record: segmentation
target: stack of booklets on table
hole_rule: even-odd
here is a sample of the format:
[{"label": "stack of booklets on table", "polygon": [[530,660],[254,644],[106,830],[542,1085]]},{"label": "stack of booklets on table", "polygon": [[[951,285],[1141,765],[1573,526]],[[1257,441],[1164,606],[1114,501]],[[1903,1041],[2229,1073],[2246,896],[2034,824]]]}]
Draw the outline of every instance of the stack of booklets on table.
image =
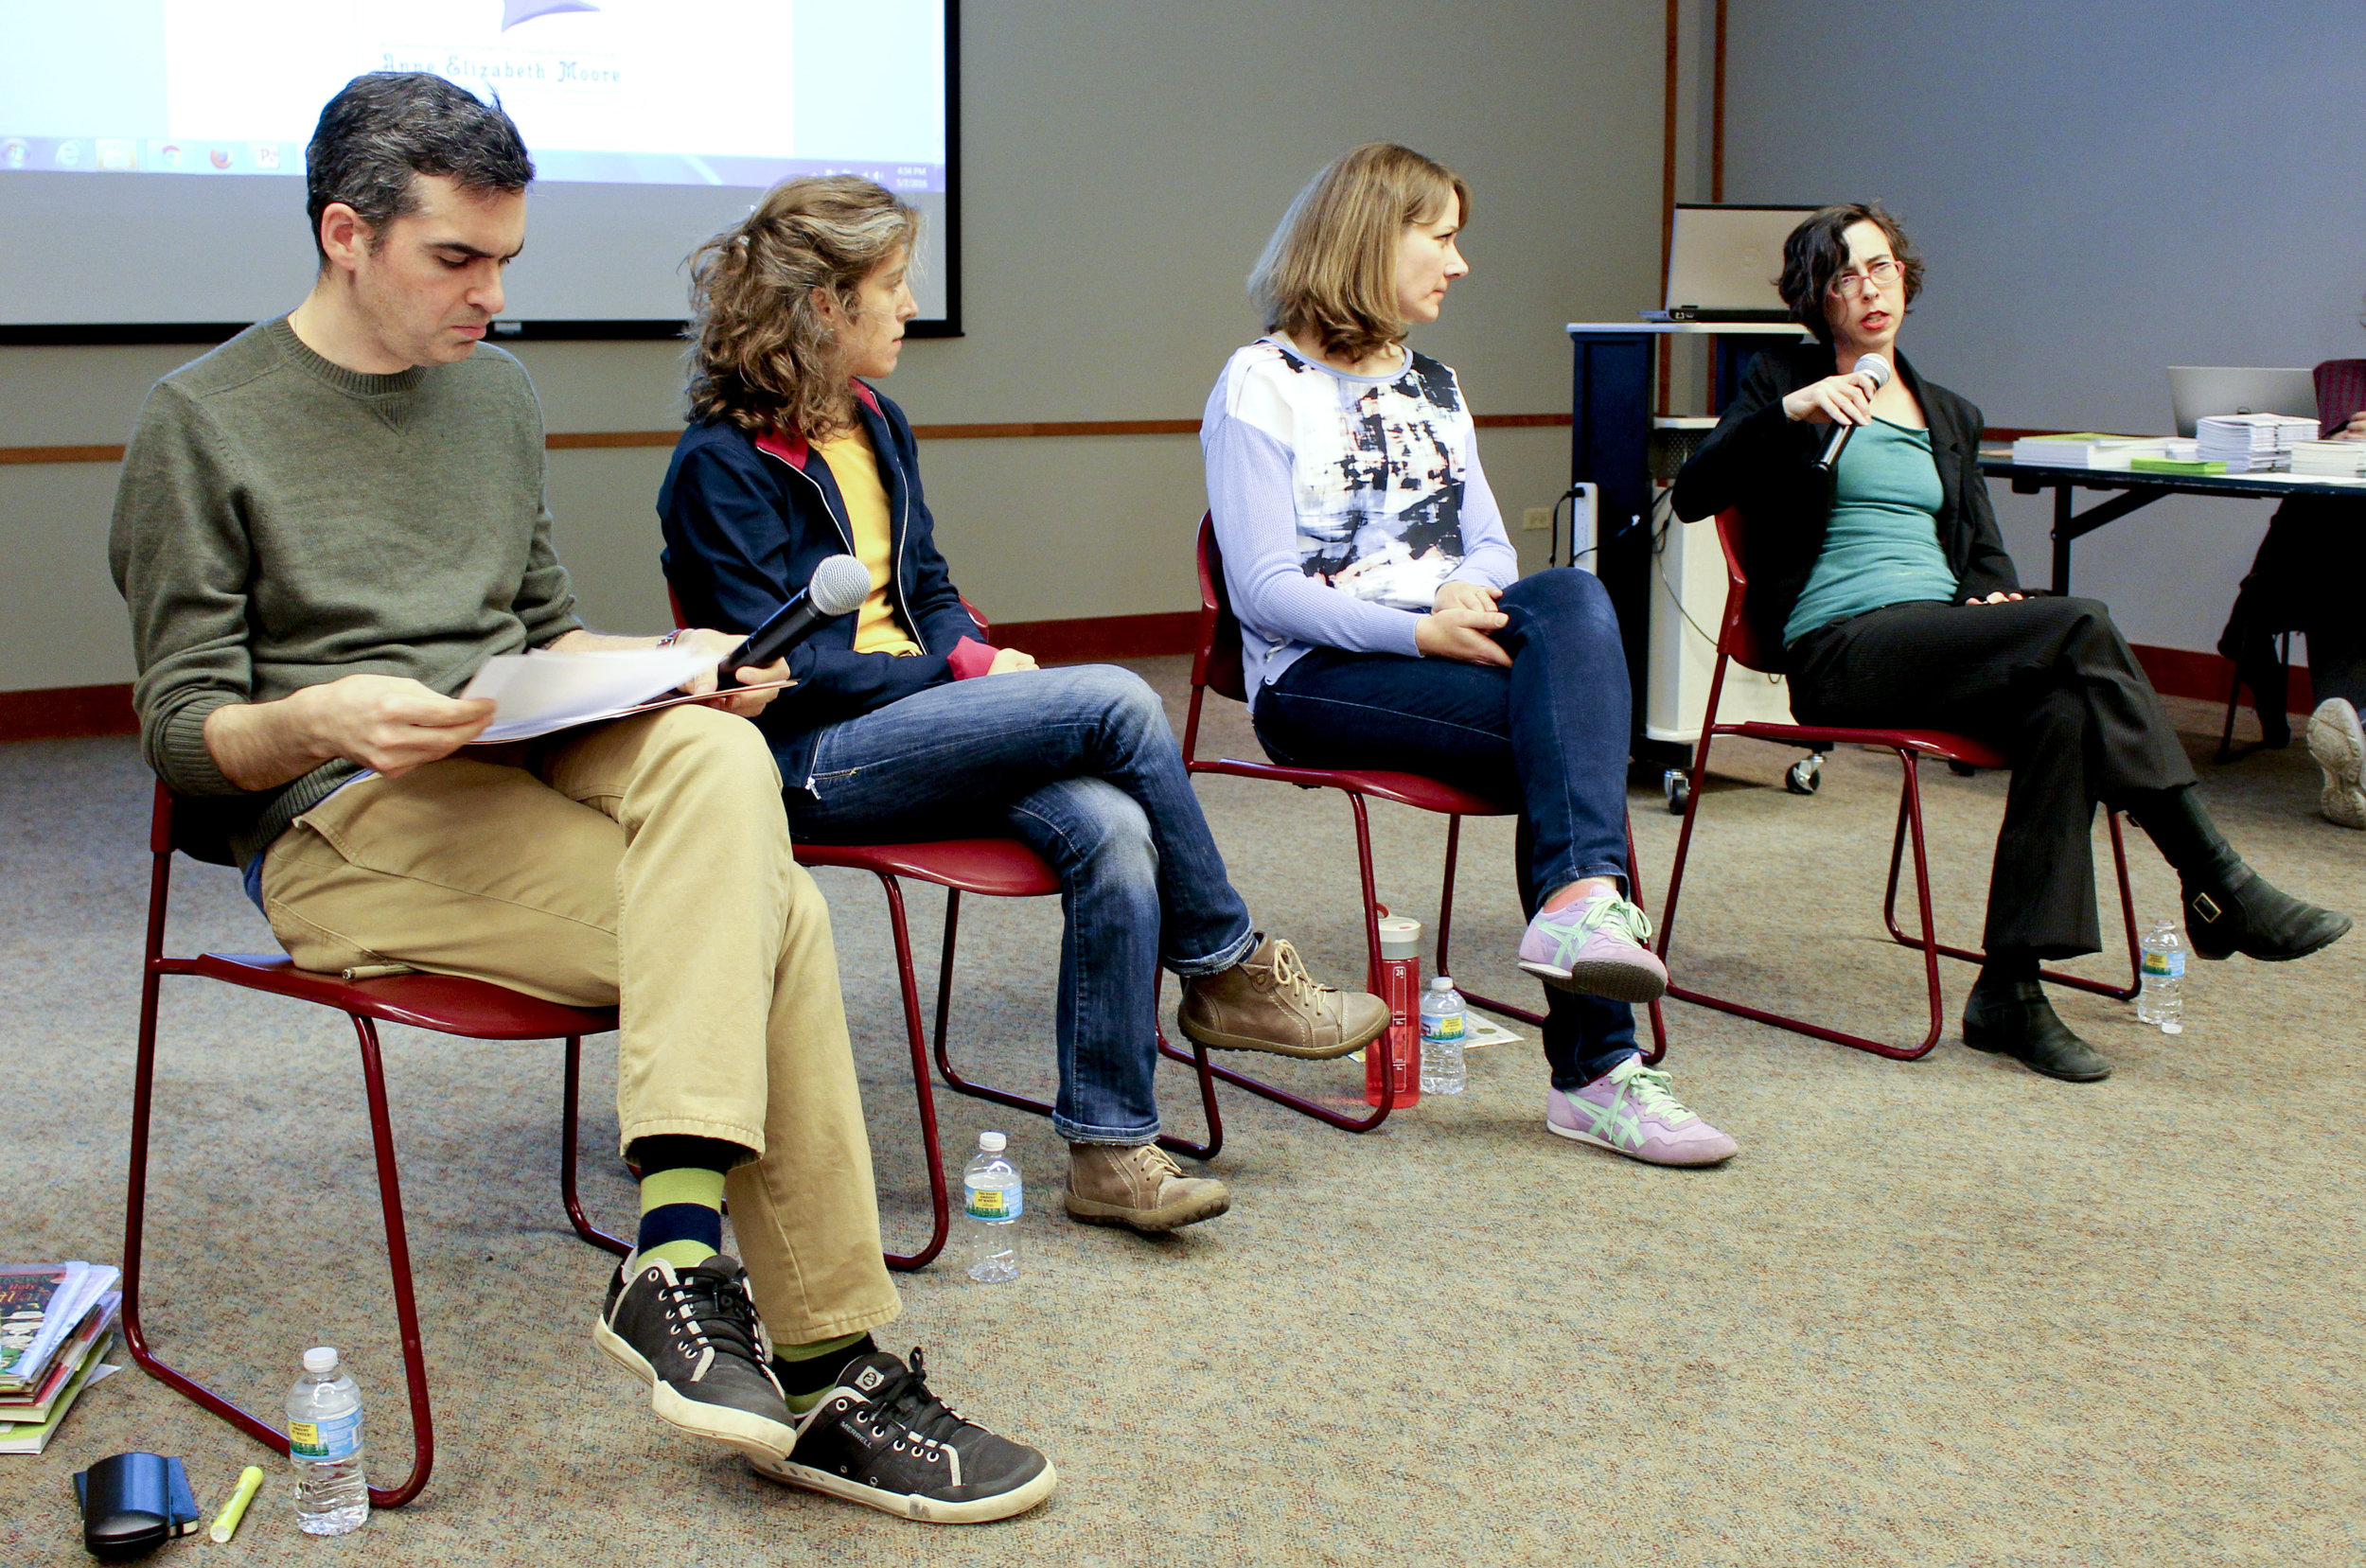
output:
[{"label": "stack of booklets on table", "polygon": [[2318,429],[2315,419],[2267,414],[2204,416],[2196,423],[2200,458],[2206,461],[2224,461],[2230,473],[2283,471],[2289,468],[2293,443],[2315,440]]},{"label": "stack of booklets on table", "polygon": [[101,1365],[114,1336],[120,1301],[118,1269],[76,1261],[62,1263],[0,1266],[0,1453],[41,1453],[82,1389],[113,1368]]},{"label": "stack of booklets on table", "polygon": [[2301,440],[2293,442],[2290,449],[2290,471],[2297,475],[2347,478],[2366,477],[2366,441]]},{"label": "stack of booklets on table", "polygon": [[2163,457],[2175,438],[2111,435],[2095,432],[2068,432],[2022,436],[2012,444],[2012,461],[2018,465],[2100,469],[2128,469],[2139,457]]},{"label": "stack of booklets on table", "polygon": [[2198,438],[2172,438],[2163,440],[2161,451],[2136,454],[2128,465],[2132,470],[2165,474],[2216,475],[2227,473],[2227,465],[2222,461],[2202,461]]}]

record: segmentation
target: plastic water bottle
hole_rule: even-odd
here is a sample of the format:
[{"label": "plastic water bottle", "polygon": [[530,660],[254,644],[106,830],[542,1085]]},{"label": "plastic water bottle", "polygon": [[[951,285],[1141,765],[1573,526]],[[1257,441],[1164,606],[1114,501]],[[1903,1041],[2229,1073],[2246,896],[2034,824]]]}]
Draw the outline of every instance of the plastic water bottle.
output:
[{"label": "plastic water bottle", "polygon": [[359,1528],[368,1518],[369,1503],[363,1467],[362,1401],[355,1381],[344,1369],[334,1347],[319,1347],[304,1352],[303,1374],[290,1390],[287,1401],[291,1463],[296,1475],[295,1506],[300,1528],[309,1535],[341,1535]]},{"label": "plastic water bottle", "polygon": [[981,1283],[1015,1281],[1019,1273],[1015,1224],[1024,1210],[1023,1181],[1017,1167],[1006,1156],[1007,1139],[1001,1131],[984,1131],[979,1136],[978,1152],[964,1171],[964,1209],[969,1234],[968,1277]]},{"label": "plastic water bottle", "polygon": [[2141,985],[2137,1004],[2139,1021],[2156,1025],[2165,1033],[2181,1033],[2181,980],[2185,968],[2186,948],[2174,922],[2157,918],[2141,943]]},{"label": "plastic water bottle", "polygon": [[1463,998],[1454,988],[1451,977],[1439,976],[1432,979],[1422,995],[1420,1010],[1421,1055],[1421,1087],[1422,1092],[1450,1095],[1463,1092],[1467,1083],[1464,1045],[1467,1031],[1467,1009]]}]

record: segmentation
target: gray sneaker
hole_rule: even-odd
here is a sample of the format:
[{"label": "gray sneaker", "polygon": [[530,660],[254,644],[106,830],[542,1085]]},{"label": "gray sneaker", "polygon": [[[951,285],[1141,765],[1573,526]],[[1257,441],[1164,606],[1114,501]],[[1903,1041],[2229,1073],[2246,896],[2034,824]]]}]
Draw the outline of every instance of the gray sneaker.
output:
[{"label": "gray sneaker", "polygon": [[799,1425],[770,1367],[771,1346],[747,1290],[744,1270],[736,1260],[719,1254],[680,1272],[662,1260],[646,1260],[627,1277],[620,1262],[593,1333],[596,1345],[611,1359],[650,1384],[652,1408],[660,1418],[685,1432],[729,1444],[754,1459],[776,1462],[789,1453],[797,1442]]},{"label": "gray sneaker", "polygon": [[2314,711],[2307,728],[2307,747],[2323,776],[2320,811],[2329,821],[2352,829],[2366,829],[2366,788],[2361,788],[2361,771],[2366,766],[2366,733],[2362,733],[2359,716],[2352,703],[2339,697],[2327,699]]}]

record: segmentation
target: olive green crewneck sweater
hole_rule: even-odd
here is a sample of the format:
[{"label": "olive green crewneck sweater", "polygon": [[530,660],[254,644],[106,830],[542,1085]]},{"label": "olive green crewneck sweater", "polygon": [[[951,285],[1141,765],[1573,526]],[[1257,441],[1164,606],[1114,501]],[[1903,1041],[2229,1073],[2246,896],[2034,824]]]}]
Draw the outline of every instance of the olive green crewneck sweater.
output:
[{"label": "olive green crewneck sweater", "polygon": [[361,770],[334,761],[272,791],[243,792],[222,775],[203,743],[205,715],[225,703],[274,701],[305,687],[363,673],[413,678],[445,695],[456,693],[488,658],[546,644],[580,625],[545,506],[543,425],[524,367],[488,344],[460,362],[376,376],[346,370],[312,353],[282,318],[255,326],[160,380],[145,400],[125,459],[111,528],[110,563],[131,615],[139,678],[133,691],[146,759],[165,783],[184,794],[222,798],[229,850],[241,866],[268,846],[292,819]]}]

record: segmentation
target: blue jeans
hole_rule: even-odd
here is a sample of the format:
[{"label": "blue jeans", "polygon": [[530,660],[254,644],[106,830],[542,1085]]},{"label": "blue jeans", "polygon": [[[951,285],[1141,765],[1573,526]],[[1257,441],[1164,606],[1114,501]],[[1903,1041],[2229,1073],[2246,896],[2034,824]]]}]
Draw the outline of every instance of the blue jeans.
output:
[{"label": "blue jeans", "polygon": [[[1532,917],[1545,895],[1581,877],[1608,876],[1626,886],[1626,770],[1631,706],[1629,681],[1616,612],[1598,580],[1585,572],[1563,568],[1532,574],[1506,590],[1498,606],[1510,619],[1494,638],[1513,657],[1510,669],[1447,661],[1318,648],[1301,657],[1257,696],[1252,723],[1270,758],[1285,766],[1403,770],[1424,774],[1505,802],[1519,802],[1515,858],[1524,912]],[[1636,1054],[1633,1013],[1626,1003],[1548,988],[1543,1044],[1556,1088],[1577,1088]]]},{"label": "blue jeans", "polygon": [[1060,876],[1065,921],[1056,1014],[1059,1086],[1053,1124],[1071,1142],[1146,1144],[1160,1131],[1155,1092],[1157,966],[1188,978],[1222,972],[1249,956],[1257,940],[1245,905],[1232,887],[1192,788],[1158,696],[1135,674],[1113,666],[1086,666],[983,677],[932,687],[822,731],[815,743],[809,785],[792,779],[785,795],[792,833],[804,841],[850,843],[931,840],[972,836],[1015,836],[1039,853]]}]

